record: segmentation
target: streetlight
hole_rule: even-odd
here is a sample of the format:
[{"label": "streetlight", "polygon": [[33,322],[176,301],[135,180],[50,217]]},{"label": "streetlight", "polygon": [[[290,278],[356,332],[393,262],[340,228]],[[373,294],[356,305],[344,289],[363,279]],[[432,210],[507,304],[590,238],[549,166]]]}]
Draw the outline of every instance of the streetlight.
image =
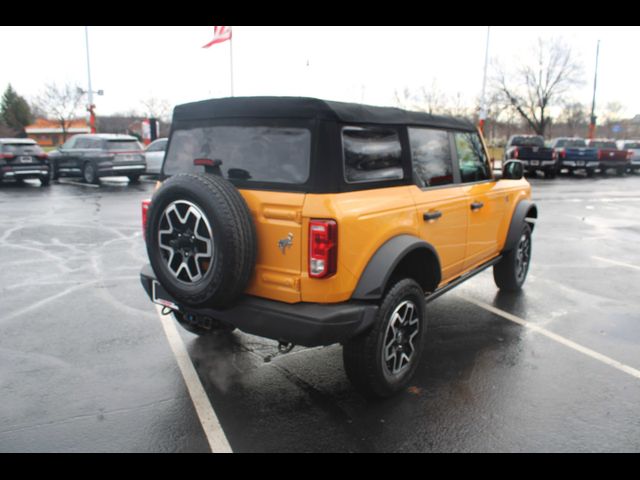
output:
[{"label": "streetlight", "polygon": [[98,90],[96,91],[92,90],[91,77],[90,64],[89,47],[88,30],[88,26],[85,26],[85,36],[86,52],[87,62],[88,84],[88,89],[85,91],[78,87],[78,92],[82,94],[88,94],[88,105],[87,110],[90,114],[90,125],[91,133],[96,133],[95,108],[93,101],[93,94],[95,93],[100,96],[104,95],[104,90]]},{"label": "streetlight", "polygon": [[93,95],[94,93],[100,96],[104,96],[104,91],[101,89],[96,91],[92,90],[84,90],[78,86],[77,90],[78,94],[82,95],[87,94],[89,99],[88,102],[87,110],[90,114],[90,122],[91,133],[96,133],[95,105],[93,102]]}]

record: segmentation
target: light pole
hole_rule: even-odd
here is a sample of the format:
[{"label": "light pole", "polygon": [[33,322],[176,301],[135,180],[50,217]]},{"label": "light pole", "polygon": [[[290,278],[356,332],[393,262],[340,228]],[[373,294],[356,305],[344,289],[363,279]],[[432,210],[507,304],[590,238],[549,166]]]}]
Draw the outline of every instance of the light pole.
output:
[{"label": "light pole", "polygon": [[591,113],[590,120],[588,136],[589,139],[593,139],[595,135],[596,123],[595,107],[597,76],[600,39],[597,43],[596,56],[595,69],[593,89],[593,93]]},{"label": "light pole", "polygon": [[479,117],[479,127],[484,135],[484,124],[486,120],[487,116],[487,110],[485,94],[486,86],[486,81],[488,61],[489,48],[490,30],[490,26],[488,26],[487,31],[485,51],[485,58],[482,87],[481,100],[480,112]]},{"label": "light pole", "polygon": [[86,53],[87,63],[88,85],[88,90],[83,90],[78,88],[79,93],[84,94],[88,94],[88,103],[87,110],[90,115],[90,125],[91,133],[96,133],[95,105],[93,101],[93,94],[95,93],[101,96],[105,93],[101,90],[96,91],[92,90],[91,76],[90,63],[89,46],[88,31],[88,26],[85,26],[85,37]]}]

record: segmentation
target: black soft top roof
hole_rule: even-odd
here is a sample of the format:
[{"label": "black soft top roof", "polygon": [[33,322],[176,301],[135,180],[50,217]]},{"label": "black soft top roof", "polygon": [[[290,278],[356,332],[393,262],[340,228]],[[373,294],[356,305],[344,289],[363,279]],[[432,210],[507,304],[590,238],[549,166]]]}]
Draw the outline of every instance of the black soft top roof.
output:
[{"label": "black soft top roof", "polygon": [[232,118],[318,118],[338,121],[346,123],[382,124],[391,125],[414,125],[470,131],[476,130],[471,122],[459,118],[432,115],[425,113],[408,111],[397,108],[371,106],[352,103],[337,102],[305,97],[233,97],[207,100],[179,105],[174,108],[173,121],[181,121]]}]

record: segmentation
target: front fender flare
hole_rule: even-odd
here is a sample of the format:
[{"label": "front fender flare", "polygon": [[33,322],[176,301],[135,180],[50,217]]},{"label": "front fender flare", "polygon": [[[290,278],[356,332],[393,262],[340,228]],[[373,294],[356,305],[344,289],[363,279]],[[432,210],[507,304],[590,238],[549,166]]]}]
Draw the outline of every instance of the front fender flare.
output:
[{"label": "front fender flare", "polygon": [[522,226],[524,222],[529,222],[533,231],[535,218],[536,220],[538,216],[537,207],[534,203],[528,200],[522,200],[517,204],[511,219],[510,225],[502,252],[505,253],[511,250],[516,246],[522,230]]}]

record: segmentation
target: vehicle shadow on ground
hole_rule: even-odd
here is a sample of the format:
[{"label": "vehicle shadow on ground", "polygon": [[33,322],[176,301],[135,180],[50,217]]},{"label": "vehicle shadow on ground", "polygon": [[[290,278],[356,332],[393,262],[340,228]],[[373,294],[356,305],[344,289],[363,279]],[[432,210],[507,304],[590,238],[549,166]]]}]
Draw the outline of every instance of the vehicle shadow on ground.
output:
[{"label": "vehicle shadow on ground", "polygon": [[[263,357],[275,350],[275,344],[237,332],[216,337],[187,339],[189,353],[234,451],[414,451],[447,450],[446,444],[425,444],[425,435],[431,438],[432,429],[442,428],[448,430],[478,414],[477,408],[486,408],[486,384],[492,384],[502,391],[507,389],[493,369],[494,364],[516,366],[519,360],[521,327],[499,319],[462,300],[455,299],[442,299],[429,305],[429,325],[426,337],[426,348],[413,381],[407,389],[388,399],[367,399],[360,395],[349,383],[342,369],[342,352],[339,346],[298,350],[265,363]],[[308,429],[292,432],[290,426],[302,424],[310,424]],[[422,416],[420,425],[416,424],[414,415]],[[332,438],[332,443],[325,443],[318,438]],[[524,301],[505,297],[501,301]],[[263,418],[264,412],[269,412],[270,419]]]}]

